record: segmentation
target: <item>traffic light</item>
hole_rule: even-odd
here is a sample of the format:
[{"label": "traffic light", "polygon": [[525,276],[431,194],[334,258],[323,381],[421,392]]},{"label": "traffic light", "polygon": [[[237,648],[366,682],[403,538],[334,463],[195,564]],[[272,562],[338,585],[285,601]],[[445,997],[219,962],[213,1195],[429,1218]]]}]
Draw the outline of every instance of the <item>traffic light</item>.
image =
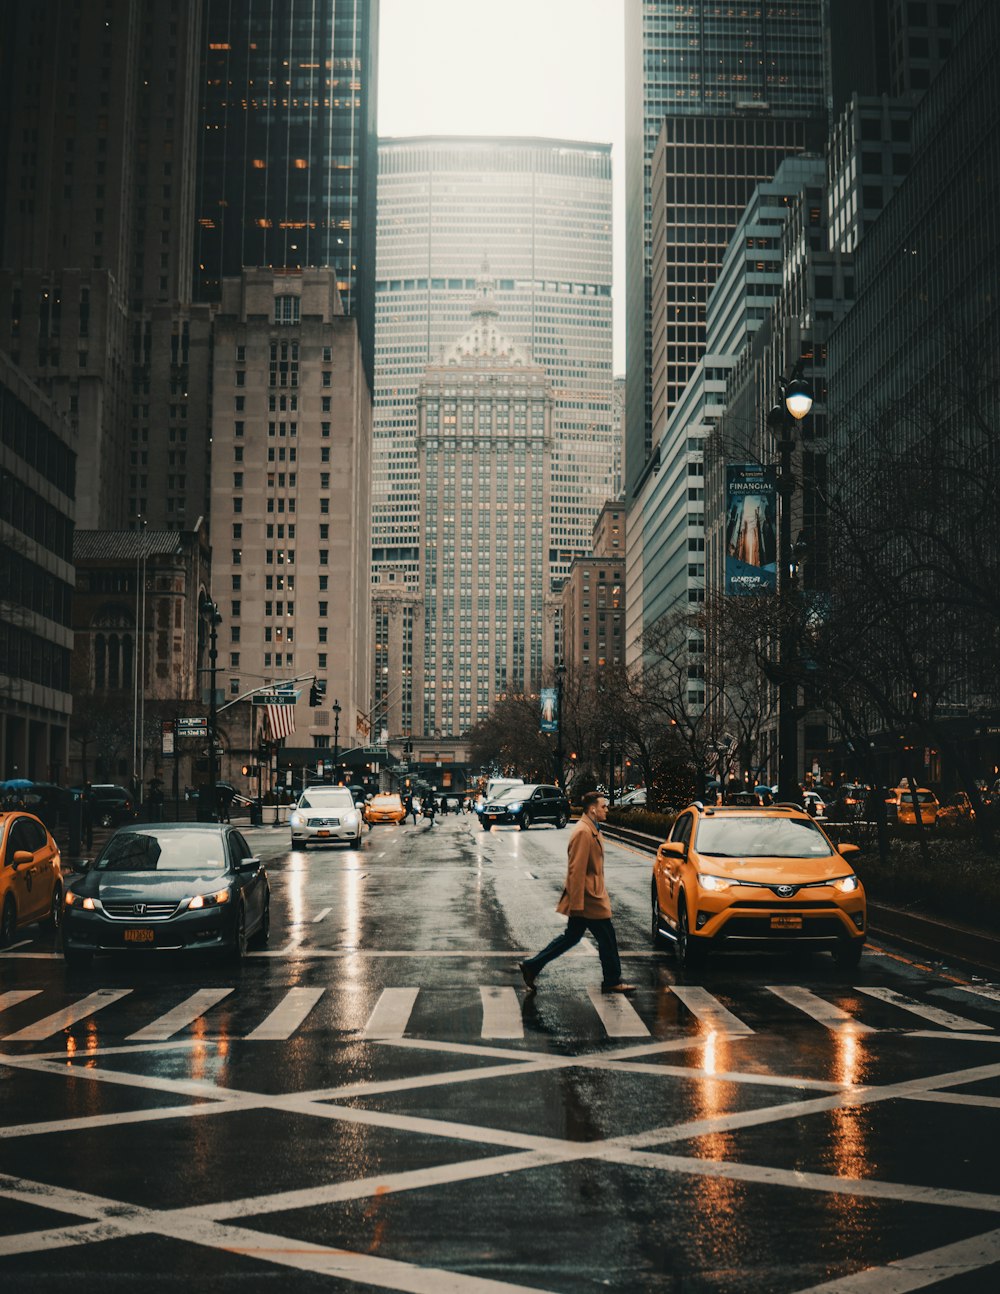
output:
[{"label": "traffic light", "polygon": [[314,680],[310,687],[309,700],[310,706],[315,708],[322,704],[326,690],[326,682],[323,680]]}]

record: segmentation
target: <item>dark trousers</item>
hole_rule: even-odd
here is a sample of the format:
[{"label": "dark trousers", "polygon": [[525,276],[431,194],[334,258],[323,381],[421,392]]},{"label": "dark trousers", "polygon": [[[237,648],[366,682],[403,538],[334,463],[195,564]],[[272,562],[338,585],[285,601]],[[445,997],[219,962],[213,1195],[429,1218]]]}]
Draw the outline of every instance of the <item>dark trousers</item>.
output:
[{"label": "dark trousers", "polygon": [[611,987],[621,982],[621,966],[614,927],[610,918],[590,918],[582,916],[569,916],[565,931],[554,939],[540,952],[525,961],[524,965],[536,974],[548,963],[578,944],[588,930],[592,933],[597,943],[602,969],[604,987]]}]

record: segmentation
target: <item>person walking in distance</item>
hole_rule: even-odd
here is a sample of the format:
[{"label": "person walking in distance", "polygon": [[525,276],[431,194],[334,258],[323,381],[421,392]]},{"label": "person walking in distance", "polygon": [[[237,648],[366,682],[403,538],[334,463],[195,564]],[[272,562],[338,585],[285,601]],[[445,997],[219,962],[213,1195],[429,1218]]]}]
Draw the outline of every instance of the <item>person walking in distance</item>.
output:
[{"label": "person walking in distance", "polygon": [[635,985],[623,982],[610,901],[604,882],[604,852],[598,825],[606,819],[608,803],[605,796],[595,791],[583,795],[583,816],[569,839],[566,883],[555,910],[568,917],[566,930],[535,955],[521,962],[520,969],[528,990],[534,993],[538,975],[546,964],[575,946],[589,929],[596,941],[603,971],[602,989],[606,992],[629,993],[634,991]]}]

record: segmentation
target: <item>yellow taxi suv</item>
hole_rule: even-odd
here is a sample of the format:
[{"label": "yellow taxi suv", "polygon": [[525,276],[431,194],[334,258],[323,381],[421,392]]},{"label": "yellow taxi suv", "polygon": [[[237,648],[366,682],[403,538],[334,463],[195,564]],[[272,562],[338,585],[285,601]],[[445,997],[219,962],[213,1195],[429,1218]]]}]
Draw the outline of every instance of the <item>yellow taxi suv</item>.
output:
[{"label": "yellow taxi suv", "polygon": [[816,821],[797,805],[777,805],[764,808],[707,806],[695,801],[677,816],[666,841],[660,846],[653,866],[651,935],[654,948],[672,943],[680,964],[690,969],[703,962],[708,951],[720,949],[799,947],[828,949],[843,970],[856,967],[863,952],[867,927],[865,891],[850,862],[859,846],[848,843],[834,845]]},{"label": "yellow taxi suv", "polygon": [[19,929],[32,922],[42,922],[51,928],[59,927],[62,910],[63,880],[59,850],[44,824],[35,815],[19,811],[0,812],[0,947],[8,947],[14,940]]},{"label": "yellow taxi suv", "polygon": [[940,807],[940,803],[934,793],[926,788],[916,788],[915,800],[908,784],[901,784],[891,794],[889,803],[895,802],[895,820],[899,827],[917,827],[917,813],[924,828],[936,828]]},{"label": "yellow taxi suv", "polygon": [[381,793],[373,796],[365,805],[364,814],[366,822],[370,825],[385,823],[402,823],[407,815],[399,794],[389,793]]}]

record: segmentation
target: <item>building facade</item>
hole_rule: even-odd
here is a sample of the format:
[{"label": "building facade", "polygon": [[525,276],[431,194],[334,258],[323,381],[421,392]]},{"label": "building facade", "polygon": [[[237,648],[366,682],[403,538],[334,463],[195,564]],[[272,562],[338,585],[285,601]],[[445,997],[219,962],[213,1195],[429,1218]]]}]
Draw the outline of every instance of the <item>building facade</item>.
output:
[{"label": "building facade", "polygon": [[[357,745],[358,721],[370,710],[370,398],[361,360],[356,321],[343,315],[333,270],[296,271],[253,270],[225,283],[215,326],[213,398],[212,592],[223,619],[219,631],[219,686],[231,700],[265,684],[300,679],[296,689],[307,694],[314,679],[326,694],[322,705],[310,708],[304,694],[296,704],[294,745],[324,748],[332,743],[331,704],[341,704],[340,745]],[[250,703],[242,705],[247,753],[257,747]]]},{"label": "building facade", "polygon": [[0,353],[0,777],[63,782],[67,772],[72,638],[71,611],[74,579],[72,547],[76,459],[75,438],[70,426],[4,355]]},{"label": "building facade", "polygon": [[587,676],[598,679],[603,670],[624,665],[626,616],[625,589],[625,565],[627,549],[626,516],[623,501],[608,500],[594,525],[592,551],[588,556],[575,558],[561,592],[563,663],[571,677],[580,680]]},{"label": "building facade", "polygon": [[544,369],[500,330],[492,279],[482,278],[472,308],[472,327],[423,373],[417,398],[424,637],[424,682],[421,734],[461,735],[487,716],[498,699],[511,694],[537,694],[553,645],[545,641],[550,542],[550,495],[554,394]]},{"label": "building facade", "polygon": [[550,379],[554,398],[547,581],[558,585],[574,553],[588,551],[593,520],[610,492],[614,458],[612,417],[611,184],[610,146],[561,140],[461,137],[380,140],[375,412],[376,441],[373,566],[402,569],[412,581],[420,575],[419,488],[416,451],[417,387],[428,364],[435,364],[465,325],[484,259],[495,279],[494,295],[508,335]]}]

